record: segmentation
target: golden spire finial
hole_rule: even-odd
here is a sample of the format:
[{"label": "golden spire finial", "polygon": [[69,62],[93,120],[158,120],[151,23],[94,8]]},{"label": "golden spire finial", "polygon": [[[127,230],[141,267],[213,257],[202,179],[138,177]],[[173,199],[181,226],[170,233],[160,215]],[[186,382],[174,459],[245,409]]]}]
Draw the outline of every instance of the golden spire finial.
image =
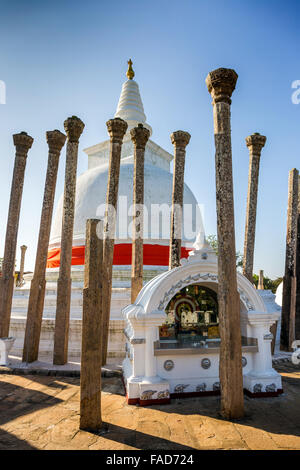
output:
[{"label": "golden spire finial", "polygon": [[132,68],[132,61],[130,58],[127,63],[128,63],[128,69],[126,75],[128,78],[128,79],[132,80],[135,74]]}]

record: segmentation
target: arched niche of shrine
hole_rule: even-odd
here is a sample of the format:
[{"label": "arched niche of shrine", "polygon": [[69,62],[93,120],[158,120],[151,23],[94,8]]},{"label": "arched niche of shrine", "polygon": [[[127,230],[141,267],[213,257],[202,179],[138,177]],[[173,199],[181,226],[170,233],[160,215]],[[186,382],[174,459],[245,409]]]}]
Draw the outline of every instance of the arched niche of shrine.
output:
[{"label": "arched niche of shrine", "polygon": [[[171,299],[165,308],[166,318],[159,330],[159,336],[161,341],[171,342],[175,341],[184,343],[193,342],[197,342],[201,343],[207,340],[220,340],[218,302],[218,283],[194,283],[180,289]],[[247,311],[244,303],[240,300],[241,312]]]},{"label": "arched niche of shrine", "polygon": [[[208,340],[220,340],[218,303],[218,283],[195,283],[182,288],[171,299],[165,309],[166,316],[166,320],[159,329],[159,338],[163,341],[178,341],[185,342],[194,341],[202,342]],[[241,313],[247,311],[244,303],[240,300]]]},{"label": "arched niche of shrine", "polygon": [[[251,303],[247,297],[246,298],[244,292],[240,290],[238,285],[238,288],[240,296],[240,311],[241,313],[245,313],[249,310],[255,309]],[[190,286],[194,285],[198,285],[209,289],[213,291],[217,294],[218,294],[218,283],[216,282],[204,282],[206,281],[198,283],[192,284],[190,284]],[[248,303],[248,307],[247,309],[247,305]],[[186,287],[189,288],[189,286]]]},{"label": "arched niche of shrine", "polygon": [[217,291],[201,284],[195,283],[187,286],[178,291],[169,302],[165,309],[166,316],[166,320],[160,328],[160,340],[164,341],[175,341],[183,343],[193,342],[197,341],[201,343],[207,339],[219,339],[219,325]]}]

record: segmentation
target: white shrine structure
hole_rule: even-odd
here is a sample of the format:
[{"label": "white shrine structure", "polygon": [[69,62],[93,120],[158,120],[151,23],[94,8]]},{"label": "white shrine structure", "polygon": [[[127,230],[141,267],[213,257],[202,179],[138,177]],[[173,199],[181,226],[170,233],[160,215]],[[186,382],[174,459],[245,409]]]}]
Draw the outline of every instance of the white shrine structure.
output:
[{"label": "white shrine structure", "polygon": [[[217,301],[218,281],[217,257],[209,245],[199,236],[188,259],[181,259],[181,266],[158,275],[144,286],[133,305],[129,305],[122,310],[126,323],[126,357],[123,363],[123,369],[128,403],[144,405],[169,402],[170,398],[177,397],[220,394],[219,366],[220,341],[218,327],[219,322]],[[250,397],[276,396],[282,393],[281,375],[272,368],[271,344],[272,338],[270,327],[279,319],[280,313],[274,301],[274,295],[268,291],[257,291],[242,273],[238,273],[237,278],[240,301],[241,324],[236,326],[241,328],[242,344],[242,358],[244,390]]]}]

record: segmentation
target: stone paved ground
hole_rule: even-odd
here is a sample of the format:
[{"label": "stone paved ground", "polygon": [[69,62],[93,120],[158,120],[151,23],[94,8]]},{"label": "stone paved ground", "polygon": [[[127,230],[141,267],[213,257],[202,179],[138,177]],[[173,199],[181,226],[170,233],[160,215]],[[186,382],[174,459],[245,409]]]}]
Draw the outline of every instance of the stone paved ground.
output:
[{"label": "stone paved ground", "polygon": [[224,449],[300,449],[300,367],[288,363],[275,366],[282,374],[285,393],[280,398],[245,399],[246,417],[238,422],[223,421],[218,414],[219,397],[194,398],[173,400],[170,405],[146,407],[128,406],[125,401],[121,380],[115,377],[103,379],[103,419],[106,424],[105,434],[98,435],[78,430],[79,418],[79,378],[40,376],[25,376],[0,374],[0,449],[92,449],[99,450],[146,449],[159,450]]}]

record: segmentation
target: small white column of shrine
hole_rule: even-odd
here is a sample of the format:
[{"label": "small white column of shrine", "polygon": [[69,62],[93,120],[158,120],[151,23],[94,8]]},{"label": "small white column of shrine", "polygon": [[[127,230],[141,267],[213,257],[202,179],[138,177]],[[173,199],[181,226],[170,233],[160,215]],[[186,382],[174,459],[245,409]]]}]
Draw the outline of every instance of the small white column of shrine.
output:
[{"label": "small white column of shrine", "polygon": [[244,377],[244,388],[253,393],[258,393],[267,392],[272,393],[282,389],[281,376],[272,366],[271,344],[273,336],[270,332],[270,328],[279,317],[280,314],[272,313],[265,313],[253,311],[248,311],[247,313],[243,313],[243,320],[247,324],[249,335],[257,340],[258,352],[253,355],[252,368]]}]

